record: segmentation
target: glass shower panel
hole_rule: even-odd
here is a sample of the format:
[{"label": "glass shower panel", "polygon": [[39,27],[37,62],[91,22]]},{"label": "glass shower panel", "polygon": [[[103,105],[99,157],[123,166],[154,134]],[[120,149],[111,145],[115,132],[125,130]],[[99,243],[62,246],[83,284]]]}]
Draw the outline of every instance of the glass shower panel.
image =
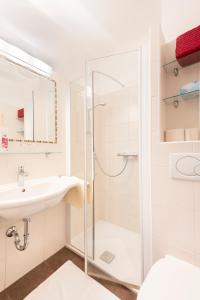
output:
[{"label": "glass shower panel", "polygon": [[[88,229],[87,234],[89,243],[87,245],[87,253],[90,258],[93,258],[94,254],[93,241],[94,232],[93,227],[93,219],[94,215],[93,210],[94,208],[92,199],[93,187],[92,156],[93,139],[92,130],[92,104],[88,102],[91,101],[91,97],[88,97],[87,116],[87,128],[85,132],[84,128],[85,100],[85,81],[83,77],[70,83],[70,137],[71,135],[70,143],[71,147],[70,152],[70,158],[71,164],[70,169],[70,174],[79,178],[85,179],[85,159],[87,159],[87,167],[88,197],[87,206],[88,210],[87,219],[87,225]],[[84,256],[85,247],[84,216],[84,202],[80,203],[79,201],[74,201],[67,205],[68,215],[67,219],[68,237],[67,245],[75,251]],[[85,137],[87,142],[87,157],[85,157]]]},{"label": "glass shower panel", "polygon": [[[139,179],[139,117],[140,113],[139,108],[140,86],[140,50],[102,58],[91,61],[87,64],[88,77],[87,94],[87,116],[86,120],[89,131],[86,137],[91,139],[87,143],[87,182],[89,178],[93,187],[92,200],[87,210],[89,217],[87,243],[89,250],[93,252],[93,256],[88,256],[88,273],[94,276],[105,278],[109,280],[118,281],[132,286],[141,284],[141,245],[140,222]],[[91,159],[90,167],[88,168],[89,160]]]},{"label": "glass shower panel", "polygon": [[[84,178],[84,129],[84,95],[85,91],[84,82],[83,77],[70,83],[70,119],[71,139],[70,143],[71,147],[70,151],[71,155],[70,159],[71,163],[71,175],[76,176],[80,178]],[[83,205],[73,205],[69,204],[68,207],[68,219],[67,219],[69,231],[68,235],[69,239],[68,241],[68,245],[71,246],[82,253],[84,252],[84,209]]]}]

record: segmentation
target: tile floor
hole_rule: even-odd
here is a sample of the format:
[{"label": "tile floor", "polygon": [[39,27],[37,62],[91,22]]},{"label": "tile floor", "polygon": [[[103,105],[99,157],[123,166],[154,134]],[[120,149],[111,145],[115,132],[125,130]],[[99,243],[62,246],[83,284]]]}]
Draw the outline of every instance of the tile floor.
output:
[{"label": "tile floor", "polygon": [[[0,295],[0,300],[22,300],[26,296],[42,282],[46,279],[64,263],[68,260],[70,260],[80,268],[83,270],[84,266],[84,260],[79,256],[70,250],[64,247],[59,251],[44,262],[32,270],[14,283],[4,291]],[[136,300],[136,295],[131,292],[131,291],[120,285],[102,280],[97,280],[113,293],[118,296],[122,300]]]}]

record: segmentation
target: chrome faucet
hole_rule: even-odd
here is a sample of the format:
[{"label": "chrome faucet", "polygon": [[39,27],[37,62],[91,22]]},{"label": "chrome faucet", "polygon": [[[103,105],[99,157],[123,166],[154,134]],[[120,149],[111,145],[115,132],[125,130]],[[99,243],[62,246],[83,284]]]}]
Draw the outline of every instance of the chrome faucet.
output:
[{"label": "chrome faucet", "polygon": [[28,176],[28,173],[24,171],[24,166],[19,166],[18,169],[17,178],[18,186],[24,186],[25,177]]}]

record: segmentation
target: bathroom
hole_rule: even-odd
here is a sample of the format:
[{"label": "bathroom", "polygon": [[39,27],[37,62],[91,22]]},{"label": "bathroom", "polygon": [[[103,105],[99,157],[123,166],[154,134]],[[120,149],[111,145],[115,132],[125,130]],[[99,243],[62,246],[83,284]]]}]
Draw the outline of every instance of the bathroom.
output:
[{"label": "bathroom", "polygon": [[[0,300],[59,300],[63,299],[76,300],[137,300],[200,300],[200,185],[199,181],[200,141],[199,95],[200,85],[200,31],[199,13],[200,5],[197,0],[150,0],[83,0],[0,0],[0,162]],[[183,46],[196,48],[180,57]]]}]

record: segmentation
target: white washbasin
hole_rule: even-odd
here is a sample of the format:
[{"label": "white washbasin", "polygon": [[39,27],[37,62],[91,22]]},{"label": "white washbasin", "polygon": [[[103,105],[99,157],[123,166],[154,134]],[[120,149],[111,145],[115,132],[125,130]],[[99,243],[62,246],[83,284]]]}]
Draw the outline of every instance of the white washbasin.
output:
[{"label": "white washbasin", "polygon": [[50,177],[31,180],[26,180],[24,186],[20,187],[15,183],[0,185],[0,217],[7,219],[19,219],[29,217],[34,214],[44,210],[57,204],[61,201],[66,193],[72,188],[83,184],[83,181],[78,178],[73,176],[69,177],[64,176],[60,177],[54,176],[55,177]]}]

